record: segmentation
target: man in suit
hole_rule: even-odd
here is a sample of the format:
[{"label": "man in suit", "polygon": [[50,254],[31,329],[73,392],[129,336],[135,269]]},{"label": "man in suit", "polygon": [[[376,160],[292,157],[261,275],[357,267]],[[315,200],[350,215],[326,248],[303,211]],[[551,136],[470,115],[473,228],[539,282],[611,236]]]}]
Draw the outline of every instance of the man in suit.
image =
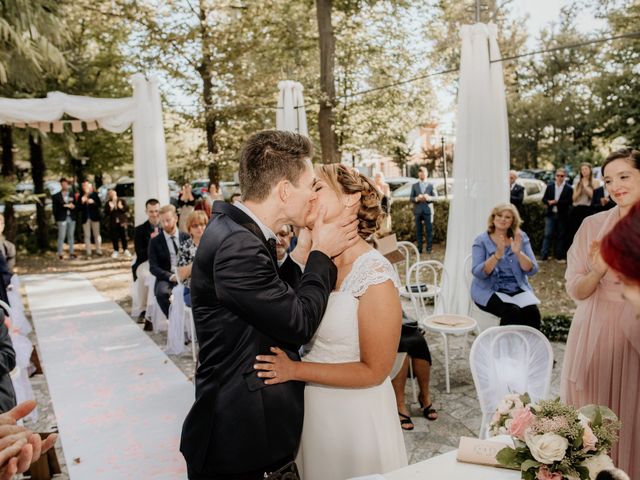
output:
[{"label": "man in suit", "polygon": [[422,252],[423,237],[422,224],[424,223],[426,231],[427,242],[426,252],[431,254],[432,248],[432,240],[433,236],[432,229],[432,218],[431,211],[433,200],[436,195],[435,189],[431,183],[427,182],[427,171],[425,167],[420,167],[418,174],[419,181],[413,184],[411,191],[410,198],[411,203],[414,203],[414,214],[415,218],[418,250]]},{"label": "man in suit", "polygon": [[57,246],[57,254],[59,259],[63,259],[63,250],[65,235],[69,246],[69,256],[71,259],[76,258],[74,251],[75,213],[76,206],[74,197],[70,189],[69,181],[65,178],[60,178],[61,191],[52,196],[52,209],[54,218],[57,224],[58,231]]},{"label": "man in suit", "polygon": [[[214,201],[212,218],[200,242],[192,269],[191,290],[195,328],[200,349],[196,380],[196,400],[183,425],[181,450],[187,462],[190,480],[257,480],[291,462],[299,445],[304,411],[304,383],[290,382],[267,386],[253,368],[258,354],[269,354],[271,346],[279,346],[293,359],[299,360],[298,349],[312,338],[323,316],[329,296],[335,285],[337,270],[331,259],[357,240],[357,222],[353,215],[334,224],[324,224],[322,213],[311,231],[303,229],[296,248],[285,258],[281,270],[277,268],[276,234],[284,224],[305,227],[310,202],[315,198],[313,169],[311,164],[312,146],[307,137],[284,131],[264,131],[253,135],[244,146],[240,158],[239,177],[243,200],[235,205]],[[292,262],[305,265],[303,275],[287,275]]]},{"label": "man in suit", "polygon": [[518,175],[515,170],[510,170],[509,174],[510,188],[510,203],[516,207],[521,214],[522,208],[524,197],[524,187],[516,182]]},{"label": "man in suit", "polygon": [[189,238],[188,234],[179,231],[177,227],[178,218],[175,206],[171,205],[166,205],[159,209],[160,224],[162,228],[161,232],[150,240],[148,253],[149,269],[152,275],[156,277],[154,292],[157,302],[164,314],[168,319],[171,292],[178,282],[176,271],[179,253],[179,246]]},{"label": "man in suit", "polygon": [[82,195],[80,198],[80,219],[83,228],[85,248],[86,248],[87,257],[91,257],[92,250],[91,247],[91,234],[93,233],[94,241],[96,245],[96,252],[100,257],[102,253],[101,247],[102,241],[100,233],[101,202],[99,196],[93,189],[91,184],[88,180],[84,180],[81,185]]},{"label": "man in suit", "polygon": [[145,222],[135,227],[134,236],[135,260],[132,265],[132,273],[134,282],[138,280],[135,286],[140,304],[141,311],[138,320],[139,323],[145,323],[145,330],[151,330],[152,326],[150,322],[145,322],[146,304],[148,293],[148,289],[146,285],[146,280],[150,274],[148,258],[149,242],[160,233],[159,216],[160,204],[158,200],[151,198],[145,202],[145,211],[148,218]]},{"label": "man in suit", "polygon": [[566,171],[562,168],[558,168],[555,174],[555,182],[550,182],[545,191],[542,201],[547,207],[545,222],[545,229],[541,257],[541,261],[546,261],[549,256],[551,248],[552,240],[555,234],[554,255],[558,263],[566,263],[566,259],[567,241],[566,237],[569,225],[569,211],[572,204],[573,189],[566,181]]}]

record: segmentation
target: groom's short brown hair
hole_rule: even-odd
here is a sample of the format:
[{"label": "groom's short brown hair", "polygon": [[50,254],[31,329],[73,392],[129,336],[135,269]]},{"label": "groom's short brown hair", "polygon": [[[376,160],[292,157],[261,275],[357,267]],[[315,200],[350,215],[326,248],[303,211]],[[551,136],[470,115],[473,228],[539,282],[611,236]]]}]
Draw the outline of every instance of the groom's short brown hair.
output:
[{"label": "groom's short brown hair", "polygon": [[280,180],[285,179],[297,186],[300,175],[306,168],[306,160],[311,158],[313,154],[313,147],[309,139],[305,136],[286,131],[266,130],[252,135],[243,146],[240,157],[239,174],[240,189],[242,193],[242,199],[260,202],[266,199],[270,191]]}]

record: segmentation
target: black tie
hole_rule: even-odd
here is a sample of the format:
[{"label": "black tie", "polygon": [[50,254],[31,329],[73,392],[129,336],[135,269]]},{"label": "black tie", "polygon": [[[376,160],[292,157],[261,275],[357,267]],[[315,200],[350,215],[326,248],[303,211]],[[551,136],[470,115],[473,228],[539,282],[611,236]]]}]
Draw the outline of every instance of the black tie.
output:
[{"label": "black tie", "polygon": [[269,252],[272,257],[274,261],[277,261],[276,238],[269,238],[267,241]]},{"label": "black tie", "polygon": [[172,236],[170,237],[173,244],[174,250],[174,252],[176,256],[176,262],[179,252],[178,246],[176,242],[174,237]]}]

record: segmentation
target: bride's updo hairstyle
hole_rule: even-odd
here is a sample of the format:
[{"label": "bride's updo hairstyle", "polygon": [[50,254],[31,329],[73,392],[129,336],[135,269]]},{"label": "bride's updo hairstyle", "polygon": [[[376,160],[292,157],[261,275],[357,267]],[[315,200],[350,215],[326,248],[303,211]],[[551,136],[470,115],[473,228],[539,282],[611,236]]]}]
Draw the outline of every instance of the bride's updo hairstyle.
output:
[{"label": "bride's updo hairstyle", "polygon": [[383,212],[381,208],[381,202],[382,196],[371,179],[361,174],[356,170],[345,166],[341,164],[316,165],[316,173],[319,178],[325,182],[331,189],[337,193],[339,198],[346,195],[361,193],[360,206],[357,215],[359,223],[358,228],[358,232],[361,237],[366,240],[370,238],[378,229],[383,217]]}]

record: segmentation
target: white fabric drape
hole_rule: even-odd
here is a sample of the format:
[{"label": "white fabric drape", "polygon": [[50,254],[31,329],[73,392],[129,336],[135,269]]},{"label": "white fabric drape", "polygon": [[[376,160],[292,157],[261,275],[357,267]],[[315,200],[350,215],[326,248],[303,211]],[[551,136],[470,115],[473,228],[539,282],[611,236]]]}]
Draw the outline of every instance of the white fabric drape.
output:
[{"label": "white fabric drape", "polygon": [[502,67],[500,62],[490,63],[491,59],[501,58],[497,42],[497,27],[493,24],[476,24],[471,26],[462,26],[460,34],[462,41],[456,124],[457,125],[453,173],[455,180],[455,191],[450,205],[445,260],[445,268],[449,274],[443,289],[444,301],[440,303],[448,313],[467,314],[469,305],[469,297],[465,280],[464,264],[466,256],[471,253],[473,239],[487,228],[487,219],[494,205],[509,201],[508,188],[509,151],[508,124]]},{"label": "white fabric drape", "polygon": [[135,197],[135,224],[145,222],[144,204],[148,198],[156,198],[163,204],[169,203],[168,180],[162,110],[156,80],[147,81],[142,74],[134,74],[131,79],[134,89],[133,97],[116,99],[84,97],[57,92],[49,92],[46,98],[36,99],[18,99],[0,98],[0,124],[17,123],[53,122],[62,118],[65,114],[88,123],[88,129],[95,121],[101,128],[114,133],[122,133],[133,124]]},{"label": "white fabric drape", "polygon": [[305,108],[303,94],[303,86],[298,82],[287,80],[278,82],[279,93],[276,116],[276,129],[290,131],[303,135],[308,136],[308,132]]}]

